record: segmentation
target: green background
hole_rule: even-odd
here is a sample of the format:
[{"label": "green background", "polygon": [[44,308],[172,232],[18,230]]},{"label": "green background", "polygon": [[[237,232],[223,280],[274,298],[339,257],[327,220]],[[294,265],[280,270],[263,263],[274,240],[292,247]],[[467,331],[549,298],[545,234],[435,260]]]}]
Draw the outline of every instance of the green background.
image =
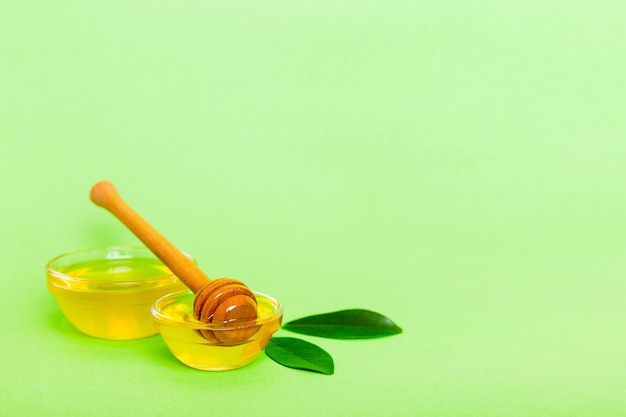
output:
[{"label": "green background", "polygon": [[[229,416],[623,416],[626,411],[625,185],[626,3],[622,1],[567,2],[554,0],[508,1],[297,1],[111,0],[106,2],[6,0],[0,2],[0,253],[2,266],[0,415],[93,416]],[[89,188],[99,179],[111,179],[126,199],[180,248],[196,256],[209,276],[234,276],[285,304],[285,320],[344,308],[361,307],[383,312],[405,329],[403,335],[369,341],[338,341],[304,337],[332,353],[337,373],[331,377],[282,368],[263,355],[248,367],[222,374],[197,371],[176,362],[158,336],[137,341],[113,342],[84,337],[65,320],[45,286],[44,266],[51,257],[83,247],[138,243],[112,216],[88,201]]]}]

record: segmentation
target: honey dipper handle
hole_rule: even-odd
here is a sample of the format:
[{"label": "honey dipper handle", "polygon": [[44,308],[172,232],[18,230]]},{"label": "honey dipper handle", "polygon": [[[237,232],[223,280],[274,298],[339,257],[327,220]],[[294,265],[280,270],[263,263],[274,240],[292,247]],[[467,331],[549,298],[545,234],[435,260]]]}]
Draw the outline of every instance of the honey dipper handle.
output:
[{"label": "honey dipper handle", "polygon": [[100,181],[92,187],[90,196],[92,201],[99,206],[103,207],[114,215],[132,232],[189,288],[196,293],[210,282],[210,278],[198,268],[195,263],[180,251],[147,222],[128,205],[119,195],[114,185],[107,181]]}]

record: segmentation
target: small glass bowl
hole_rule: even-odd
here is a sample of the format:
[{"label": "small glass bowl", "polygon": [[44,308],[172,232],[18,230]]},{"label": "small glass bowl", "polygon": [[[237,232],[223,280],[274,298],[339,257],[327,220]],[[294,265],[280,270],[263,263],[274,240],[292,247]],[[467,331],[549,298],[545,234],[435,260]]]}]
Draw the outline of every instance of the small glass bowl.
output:
[{"label": "small glass bowl", "polygon": [[47,263],[47,283],[49,291],[54,295],[61,310],[65,316],[77,329],[90,336],[106,339],[121,340],[142,338],[156,334],[150,312],[151,307],[157,299],[164,295],[186,289],[184,285],[149,249],[139,246],[118,246],[83,249],[58,256]]},{"label": "small glass bowl", "polygon": [[[167,295],[157,300],[151,310],[155,326],[173,355],[183,363],[193,368],[210,371],[219,371],[239,368],[253,361],[263,350],[273,335],[280,327],[283,315],[283,309],[279,302],[267,295],[253,291],[258,305],[258,318],[252,321],[238,322],[234,325],[228,327],[223,324],[204,323],[195,319],[193,315],[193,304],[195,296],[190,290]],[[209,338],[204,338],[202,334],[208,331],[213,333],[249,331],[253,334],[246,340],[230,344],[219,341],[220,336]]]}]

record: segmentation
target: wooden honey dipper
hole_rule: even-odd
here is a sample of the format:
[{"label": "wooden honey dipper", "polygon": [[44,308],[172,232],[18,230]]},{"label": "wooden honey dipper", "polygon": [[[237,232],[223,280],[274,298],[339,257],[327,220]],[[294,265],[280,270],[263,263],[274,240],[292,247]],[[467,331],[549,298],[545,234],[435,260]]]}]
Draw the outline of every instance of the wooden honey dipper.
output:
[{"label": "wooden honey dipper", "polygon": [[217,331],[201,330],[202,335],[208,340],[214,343],[234,344],[246,340],[256,332],[257,326],[237,328],[237,323],[253,321],[257,318],[257,304],[255,296],[247,286],[238,280],[229,278],[223,278],[212,280],[188,257],[180,251],[130,207],[119,195],[114,185],[107,181],[100,181],[92,187],[90,195],[92,201],[97,205],[106,209],[115,216],[132,232],[192,291],[196,294],[194,301],[194,317],[199,321],[229,328],[229,330]]}]

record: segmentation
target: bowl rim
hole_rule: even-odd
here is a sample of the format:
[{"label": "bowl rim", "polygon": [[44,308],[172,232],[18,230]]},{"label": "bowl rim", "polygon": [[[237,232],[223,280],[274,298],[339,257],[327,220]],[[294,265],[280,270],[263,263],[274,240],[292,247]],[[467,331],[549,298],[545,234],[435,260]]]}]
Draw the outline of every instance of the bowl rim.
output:
[{"label": "bowl rim", "polygon": [[[111,246],[96,246],[79,249],[63,253],[52,258],[46,264],[46,271],[50,282],[50,275],[65,282],[82,283],[87,282],[95,284],[101,283],[111,286],[127,286],[130,284],[148,284],[171,280],[171,281],[180,282],[173,272],[169,274],[156,277],[118,281],[112,281],[104,279],[84,278],[67,275],[52,266],[61,259],[87,252],[104,251],[124,250],[129,251],[138,250],[143,251],[155,259],[160,260],[150,249],[143,245],[113,245]],[[182,252],[189,258],[196,262],[195,258],[186,252]],[[133,256],[128,257],[108,258],[106,259],[126,259],[133,258]]]},{"label": "bowl rim", "polygon": [[242,329],[262,325],[277,319],[283,315],[284,309],[281,303],[273,297],[264,293],[258,291],[252,290],[255,297],[262,297],[268,300],[277,307],[271,313],[258,318],[254,320],[244,321],[237,321],[232,325],[224,325],[224,323],[207,323],[199,321],[195,319],[191,320],[179,320],[163,314],[160,310],[158,306],[168,299],[182,296],[183,295],[193,295],[194,293],[190,290],[183,290],[167,294],[157,299],[151,307],[150,311],[153,319],[160,324],[165,325],[190,329],[195,330],[215,330],[224,331]]}]

